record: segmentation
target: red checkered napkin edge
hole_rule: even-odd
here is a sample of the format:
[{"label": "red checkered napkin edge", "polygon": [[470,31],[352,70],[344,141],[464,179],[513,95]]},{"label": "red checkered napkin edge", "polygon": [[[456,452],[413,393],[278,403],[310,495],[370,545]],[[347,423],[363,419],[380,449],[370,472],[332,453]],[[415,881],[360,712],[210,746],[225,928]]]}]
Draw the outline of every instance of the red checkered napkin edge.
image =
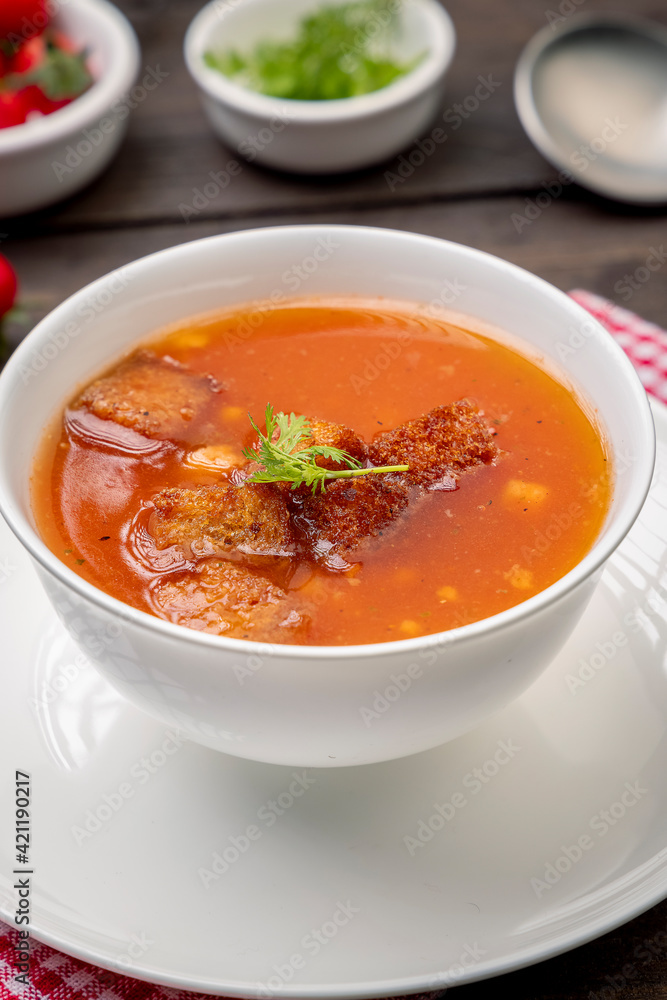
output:
[{"label": "red checkered napkin edge", "polygon": [[656,325],[646,321],[635,314],[602,297],[587,291],[578,289],[570,292],[570,296],[596,318],[611,334],[623,349],[633,364],[646,391],[667,405],[667,332]]}]

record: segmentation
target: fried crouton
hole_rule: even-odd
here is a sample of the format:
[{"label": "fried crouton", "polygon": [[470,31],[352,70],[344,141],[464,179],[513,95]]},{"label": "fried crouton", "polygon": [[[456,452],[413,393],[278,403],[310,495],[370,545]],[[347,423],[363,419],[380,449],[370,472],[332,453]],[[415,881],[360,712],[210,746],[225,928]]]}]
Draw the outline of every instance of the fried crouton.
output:
[{"label": "fried crouton", "polygon": [[225,481],[211,486],[196,486],[192,488],[167,487],[153,497],[154,511],[150,519],[149,529],[159,548],[177,544],[198,557],[235,551],[252,555],[286,556],[293,551],[289,512],[281,493],[270,484],[236,483]]},{"label": "fried crouton", "polygon": [[[355,431],[344,425],[308,417],[306,418],[311,434],[303,438],[300,445],[293,451],[297,452],[315,446],[324,446],[339,449],[346,452],[358,461],[363,464],[368,455],[368,445]],[[321,467],[333,470],[347,468],[345,464],[337,462],[332,459],[319,456],[316,460]],[[256,437],[251,446],[252,450],[259,451],[261,442]],[[278,428],[274,432],[273,441],[277,440],[279,433]]]},{"label": "fried crouton", "polygon": [[[358,434],[349,427],[331,422],[308,418],[308,423],[312,436],[302,443],[301,448],[307,448],[313,446],[324,446],[336,448],[346,452],[352,457],[363,463],[368,455],[368,446]],[[318,457],[317,464],[324,468],[333,470],[345,468],[345,465],[328,458]]]},{"label": "fried crouton", "polygon": [[264,639],[268,637],[272,641],[294,642],[297,635],[307,627],[309,618],[304,609],[306,602],[294,594],[287,592],[254,570],[231,562],[207,559],[198,563],[193,570],[162,578],[152,592],[152,601],[157,614],[172,622],[204,632],[238,638]]},{"label": "fried crouton", "polygon": [[409,492],[406,487],[384,475],[370,475],[354,479],[336,480],[328,482],[325,492],[315,495],[302,487],[292,501],[295,511],[293,518],[299,544],[307,549],[317,561],[324,562],[330,569],[345,569],[349,565],[347,558],[364,540],[378,535],[405,510],[408,504]]},{"label": "fried crouton", "polygon": [[409,485],[430,488],[454,488],[461,472],[478,464],[491,462],[498,453],[493,434],[477,410],[466,402],[461,401],[436,407],[423,416],[405,423],[392,430],[378,434],[369,447],[369,457],[374,466],[401,464],[409,464],[409,471],[400,474],[401,481]]},{"label": "fried crouton", "polygon": [[204,410],[221,388],[212,376],[195,373],[170,357],[159,357],[150,351],[142,350],[123,362],[108,375],[95,381],[85,389],[74,404],[75,408],[85,408],[99,418],[116,422],[147,437],[162,440],[187,440],[187,428],[193,418]]},{"label": "fried crouton", "polygon": [[[150,532],[159,548],[176,545],[197,558],[236,552],[249,556],[305,556],[338,571],[348,569],[363,541],[377,537],[404,512],[420,488],[455,488],[459,476],[466,468],[492,460],[498,451],[491,433],[478,412],[466,402],[439,407],[421,417],[377,436],[370,447],[350,428],[324,421],[309,420],[313,437],[303,444],[315,443],[343,449],[362,462],[370,461],[375,465],[410,465],[406,473],[373,474],[355,478],[329,480],[324,491],[315,494],[305,485],[293,490],[288,483],[251,483],[243,479],[254,469],[254,463],[232,470],[230,478],[217,485],[164,489],[153,498],[154,509],[150,522]],[[325,459],[328,469],[340,467],[331,460]]]}]

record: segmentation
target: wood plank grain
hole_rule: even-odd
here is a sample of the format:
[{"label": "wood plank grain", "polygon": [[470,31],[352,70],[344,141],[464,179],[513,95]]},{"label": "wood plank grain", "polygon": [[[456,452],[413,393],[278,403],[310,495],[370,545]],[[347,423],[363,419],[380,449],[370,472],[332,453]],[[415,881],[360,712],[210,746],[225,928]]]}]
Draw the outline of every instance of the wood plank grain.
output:
[{"label": "wood plank grain", "polygon": [[[653,249],[665,253],[665,213],[615,213],[601,200],[581,198],[567,189],[535,218],[525,221],[528,206],[536,204],[531,197],[495,198],[375,209],[312,213],[305,222],[370,225],[422,233],[461,242],[498,255],[536,273],[560,288],[584,287],[608,297],[658,323],[667,326],[667,264],[649,273],[644,265]],[[22,284],[22,299],[27,311],[27,325],[9,327],[13,343],[34,323],[68,295],[113,268],[141,256],[192,239],[262,225],[303,223],[303,215],[289,214],[246,219],[176,225],[139,227],[127,230],[68,233],[9,239],[2,246],[17,270]]]},{"label": "wood plank grain", "polygon": [[667,902],[663,902],[631,922],[593,942],[542,963],[497,979],[461,987],[455,994],[459,1000],[488,1000],[502,988],[514,1000],[632,1000],[663,1000],[667,995]]}]

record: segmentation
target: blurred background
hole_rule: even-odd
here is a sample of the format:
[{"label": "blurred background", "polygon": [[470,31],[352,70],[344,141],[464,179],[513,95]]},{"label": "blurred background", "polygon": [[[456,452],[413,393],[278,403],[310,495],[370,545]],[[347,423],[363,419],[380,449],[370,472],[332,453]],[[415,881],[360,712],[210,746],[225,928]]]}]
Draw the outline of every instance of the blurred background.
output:
[{"label": "blurred background", "polygon": [[[667,4],[660,0],[453,0],[445,4],[456,27],[457,46],[442,107],[445,138],[421,164],[399,173],[400,156],[361,172],[338,176],[306,177],[279,173],[249,163],[214,137],[201,108],[196,88],[185,67],[182,51],[184,32],[202,4],[197,0],[119,0],[117,5],[133,24],[142,48],[140,79],[152,69],[161,81],[132,110],[128,135],[116,159],[98,181],[65,203],[24,217],[0,220],[0,248],[18,272],[23,317],[7,324],[10,343],[16,343],[36,321],[72,292],[112,268],[162,248],[212,234],[259,226],[326,221],[403,229],[451,239],[492,252],[531,270],[563,289],[586,288],[606,296],[657,323],[667,324],[667,287],[662,269],[650,270],[651,279],[643,281],[646,260],[665,236],[665,207],[636,208],[610,201],[571,183],[552,198],[558,173],[534,148],[520,124],[513,100],[513,74],[520,52],[535,32],[581,14],[616,12],[643,16],[667,26]],[[212,198],[211,173],[224,172],[234,158],[243,168]],[[481,79],[487,82],[488,96],[478,100]],[[207,196],[196,197],[208,183]]]}]

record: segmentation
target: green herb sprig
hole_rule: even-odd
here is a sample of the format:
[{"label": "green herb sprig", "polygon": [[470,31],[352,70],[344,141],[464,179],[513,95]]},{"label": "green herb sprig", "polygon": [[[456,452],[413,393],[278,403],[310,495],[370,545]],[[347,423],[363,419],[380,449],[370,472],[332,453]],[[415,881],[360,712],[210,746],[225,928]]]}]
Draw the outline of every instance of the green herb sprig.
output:
[{"label": "green herb sprig", "polygon": [[[304,484],[312,489],[313,494],[326,491],[326,480],[355,478],[365,475],[404,471],[408,470],[408,465],[362,468],[360,462],[348,453],[338,448],[322,445],[303,446],[304,442],[313,437],[311,429],[306,417],[280,412],[274,414],[272,405],[268,404],[265,411],[266,433],[262,433],[250,415],[249,419],[259,438],[259,449],[244,449],[244,455],[251,461],[257,462],[261,467],[252,474],[247,481],[256,483],[289,482],[293,490]],[[330,470],[317,464],[317,457],[330,459],[348,467],[341,470]]]}]

